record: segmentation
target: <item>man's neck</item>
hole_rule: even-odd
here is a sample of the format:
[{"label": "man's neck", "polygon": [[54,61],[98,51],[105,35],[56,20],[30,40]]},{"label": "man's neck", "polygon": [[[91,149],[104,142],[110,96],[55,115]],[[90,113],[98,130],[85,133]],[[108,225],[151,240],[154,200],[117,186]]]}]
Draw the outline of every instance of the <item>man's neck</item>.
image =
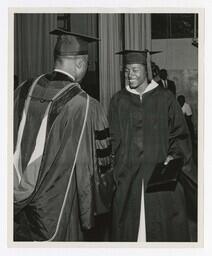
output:
[{"label": "man's neck", "polygon": [[56,71],[62,73],[68,76],[74,81],[75,79],[73,75],[72,75],[68,72],[60,68],[56,68],[55,66],[54,71]]},{"label": "man's neck", "polygon": [[145,82],[140,85],[140,86],[135,89],[140,95],[144,92],[148,85],[147,79]]}]

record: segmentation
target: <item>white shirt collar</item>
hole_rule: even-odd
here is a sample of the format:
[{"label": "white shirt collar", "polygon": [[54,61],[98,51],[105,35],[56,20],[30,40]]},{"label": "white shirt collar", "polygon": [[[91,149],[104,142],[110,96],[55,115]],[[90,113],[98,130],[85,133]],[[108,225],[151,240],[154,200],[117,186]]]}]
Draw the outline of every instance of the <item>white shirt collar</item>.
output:
[{"label": "white shirt collar", "polygon": [[54,71],[62,73],[68,76],[74,81],[75,79],[72,75],[67,72],[57,68],[55,68]]},{"label": "white shirt collar", "polygon": [[127,91],[128,91],[134,94],[140,95],[141,98],[143,94],[147,92],[152,90],[158,86],[158,83],[153,80],[151,80],[151,81],[145,89],[141,94],[134,89],[131,89],[128,84],[126,87]]}]

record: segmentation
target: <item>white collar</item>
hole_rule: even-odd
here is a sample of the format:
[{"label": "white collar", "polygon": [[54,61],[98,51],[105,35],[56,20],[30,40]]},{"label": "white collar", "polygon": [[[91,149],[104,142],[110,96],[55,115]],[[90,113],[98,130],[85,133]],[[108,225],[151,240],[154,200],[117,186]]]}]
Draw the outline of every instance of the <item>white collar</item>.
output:
[{"label": "white collar", "polygon": [[57,68],[55,68],[54,71],[62,73],[68,76],[74,81],[75,79],[72,75],[65,71]]},{"label": "white collar", "polygon": [[151,81],[145,89],[141,94],[140,93],[135,90],[137,89],[131,89],[128,84],[126,87],[127,91],[128,91],[134,94],[140,95],[140,96],[141,98],[143,94],[147,92],[152,90],[158,86],[158,83],[153,80],[151,80]]}]

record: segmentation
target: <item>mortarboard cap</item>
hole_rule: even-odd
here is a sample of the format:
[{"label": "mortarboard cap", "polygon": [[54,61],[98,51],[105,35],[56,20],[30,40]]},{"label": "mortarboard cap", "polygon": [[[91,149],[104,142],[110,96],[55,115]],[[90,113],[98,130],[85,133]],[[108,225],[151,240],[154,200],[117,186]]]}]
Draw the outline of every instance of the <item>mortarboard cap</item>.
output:
[{"label": "mortarboard cap", "polygon": [[151,65],[151,62],[150,55],[156,54],[162,52],[160,51],[149,51],[146,49],[145,51],[135,50],[126,50],[118,52],[115,54],[123,55],[124,59],[124,64],[141,64],[147,66],[147,76],[149,81],[151,81],[153,77]]},{"label": "mortarboard cap", "polygon": [[69,56],[84,55],[88,54],[88,43],[94,42],[95,41],[99,41],[99,39],[97,38],[68,31],[61,29],[58,28],[50,32],[50,34],[58,36],[54,51],[54,54],[58,56]]},{"label": "mortarboard cap", "polygon": [[127,64],[140,64],[147,65],[147,53],[149,53],[151,55],[162,52],[160,51],[152,51],[144,50],[146,51],[132,50],[125,50],[123,51],[118,52],[115,54],[123,55],[124,59],[124,63]]}]

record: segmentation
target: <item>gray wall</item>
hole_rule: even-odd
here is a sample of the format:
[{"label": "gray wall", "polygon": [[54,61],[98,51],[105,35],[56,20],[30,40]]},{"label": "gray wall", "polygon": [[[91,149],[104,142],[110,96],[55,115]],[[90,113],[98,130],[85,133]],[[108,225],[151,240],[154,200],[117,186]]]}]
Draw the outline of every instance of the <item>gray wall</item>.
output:
[{"label": "gray wall", "polygon": [[193,120],[195,128],[195,131],[197,131],[198,97],[198,88],[204,85],[198,85],[198,49],[192,45],[192,38],[186,39],[158,39],[152,40],[152,50],[162,50],[163,52],[159,54],[153,55],[153,59],[159,67],[167,69],[170,79],[175,81],[177,93],[177,96],[181,94],[185,95],[187,102],[191,105],[193,113]]}]

